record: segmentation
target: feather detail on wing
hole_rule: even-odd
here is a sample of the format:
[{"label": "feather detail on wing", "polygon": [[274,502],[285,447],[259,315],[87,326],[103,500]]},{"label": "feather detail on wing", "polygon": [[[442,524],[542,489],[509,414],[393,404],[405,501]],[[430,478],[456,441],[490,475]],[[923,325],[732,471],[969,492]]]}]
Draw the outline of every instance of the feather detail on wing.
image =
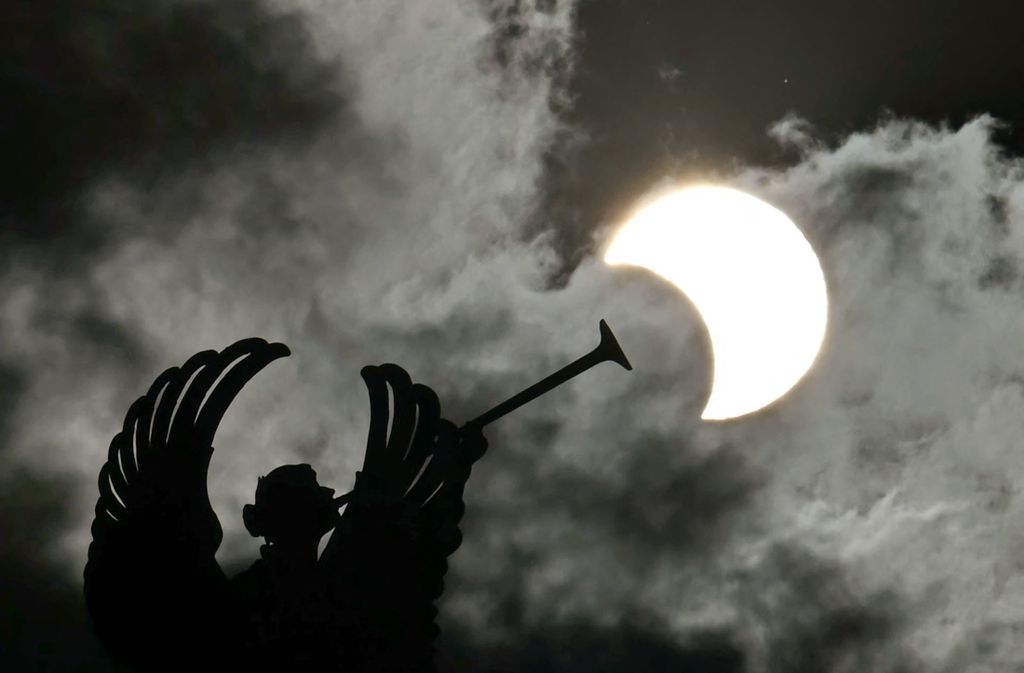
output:
[{"label": "feather detail on wing", "polygon": [[464,510],[463,488],[473,461],[481,456],[487,444],[480,434],[465,435],[458,432],[453,424],[441,418],[437,395],[427,386],[412,383],[408,374],[395,364],[366,367],[361,371],[370,396],[371,418],[363,470],[358,472],[353,495],[320,561],[332,579],[338,604],[356,634],[361,670],[380,672],[424,672],[433,670],[433,642],[438,634],[434,601],[441,595],[448,557],[462,543],[458,525]]},{"label": "feather detail on wing", "polygon": [[84,578],[86,600],[96,633],[114,659],[141,670],[172,670],[186,662],[190,664],[213,662],[203,650],[227,652],[234,637],[229,633],[234,614],[227,581],[214,557],[222,538],[222,528],[209,502],[207,476],[215,431],[232,400],[254,375],[275,359],[289,355],[286,345],[247,338],[222,350],[198,352],[182,366],[165,370],[129,409],[121,431],[111,440],[107,460],[99,472],[99,492]]}]

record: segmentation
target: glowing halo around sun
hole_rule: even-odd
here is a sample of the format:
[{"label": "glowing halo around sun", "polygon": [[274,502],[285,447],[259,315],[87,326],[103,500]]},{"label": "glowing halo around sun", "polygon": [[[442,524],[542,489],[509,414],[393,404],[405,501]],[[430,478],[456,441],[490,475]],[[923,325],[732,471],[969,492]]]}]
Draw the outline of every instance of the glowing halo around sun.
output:
[{"label": "glowing halo around sun", "polygon": [[733,189],[711,186],[695,186],[671,192],[641,208],[615,233],[603,257],[608,264],[641,266],[671,282],[692,301],[704,321],[712,344],[714,384],[701,418],[708,420],[725,420],[755,412],[786,394],[810,369],[824,340],[828,311],[826,285],[820,262],[804,235],[785,214],[757,198]]}]

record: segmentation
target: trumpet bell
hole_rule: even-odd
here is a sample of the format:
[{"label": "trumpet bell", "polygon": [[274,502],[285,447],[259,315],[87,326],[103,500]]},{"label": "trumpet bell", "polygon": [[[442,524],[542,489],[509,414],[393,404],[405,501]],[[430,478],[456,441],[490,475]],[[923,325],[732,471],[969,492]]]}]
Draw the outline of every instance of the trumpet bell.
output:
[{"label": "trumpet bell", "polygon": [[628,371],[632,371],[632,366],[612,331],[604,319],[601,319],[599,324],[600,338],[600,342],[597,351],[603,359],[609,360],[618,364]]}]

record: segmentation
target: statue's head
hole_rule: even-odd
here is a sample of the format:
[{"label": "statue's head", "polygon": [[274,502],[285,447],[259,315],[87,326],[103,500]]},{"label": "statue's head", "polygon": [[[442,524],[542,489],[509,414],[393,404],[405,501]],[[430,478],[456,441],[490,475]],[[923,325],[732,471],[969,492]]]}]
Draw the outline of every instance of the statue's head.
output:
[{"label": "statue's head", "polygon": [[243,520],[247,530],[255,537],[265,537],[269,543],[300,543],[317,541],[336,524],[338,516],[338,508],[334,501],[334,489],[319,485],[315,472],[309,464],[279,466],[258,480],[254,505],[246,505],[243,509]]}]

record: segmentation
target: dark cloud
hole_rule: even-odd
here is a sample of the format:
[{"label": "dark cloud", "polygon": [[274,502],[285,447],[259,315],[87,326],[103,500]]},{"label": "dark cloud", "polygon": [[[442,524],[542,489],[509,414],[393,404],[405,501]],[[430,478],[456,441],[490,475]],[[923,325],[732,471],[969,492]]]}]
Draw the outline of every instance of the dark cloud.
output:
[{"label": "dark cloud", "polygon": [[[748,507],[764,478],[734,447],[723,446],[707,455],[673,460],[671,456],[686,455],[684,440],[642,435],[622,440],[620,447],[623,452],[636,458],[627,462],[615,485],[611,486],[585,473],[555,474],[534,482],[540,512],[564,510],[578,525],[600,528],[608,538],[642,556],[661,553],[676,554],[682,564],[684,557],[713,556],[719,543],[733,531],[729,516]],[[538,445],[551,445],[549,440]]]},{"label": "dark cloud", "polygon": [[[878,223],[883,213],[886,217],[897,216],[902,222],[914,214],[906,208],[903,198],[914,183],[913,173],[921,166],[907,165],[900,166],[884,165],[870,165],[869,160],[863,164],[851,166],[848,170],[832,175],[833,183],[825,188],[834,192],[839,202],[831,204],[833,208],[843,213],[846,222],[867,224]],[[886,232],[892,234],[899,232]]]},{"label": "dark cloud", "polygon": [[1002,196],[991,194],[986,199],[993,227],[1003,236],[1009,234],[1009,212],[1007,199]]},{"label": "dark cloud", "polygon": [[490,37],[491,47],[487,63],[496,67],[503,77],[510,80],[542,76],[550,79],[555,83],[549,103],[558,106],[565,102],[562,96],[575,59],[573,53],[565,50],[563,44],[565,37],[560,31],[535,20],[534,14],[551,15],[557,10],[558,0],[513,0],[509,3],[498,0],[486,0],[482,4],[493,27]]},{"label": "dark cloud", "polygon": [[[841,564],[822,558],[803,548],[785,542],[772,545],[757,563],[733,577],[738,593],[737,609],[728,625],[687,629],[673,633],[654,617],[621,612],[613,605],[591,616],[592,621],[574,620],[527,624],[513,593],[504,597],[507,603],[503,610],[505,636],[487,640],[469,625],[453,625],[443,630],[440,645],[442,670],[520,671],[529,670],[555,673],[641,671],[679,671],[685,673],[743,673],[750,670],[771,673],[853,673],[864,670],[892,673],[909,673],[922,670],[921,663],[903,641],[908,622],[909,606],[891,591],[861,591]],[[524,588],[512,578],[506,586]],[[528,557],[518,557],[517,563],[530,563]]]},{"label": "dark cloud", "polygon": [[651,625],[627,622],[613,627],[600,627],[581,623],[549,627],[520,633],[513,642],[474,646],[469,634],[452,633],[444,635],[444,649],[440,657],[439,670],[445,673],[471,670],[492,673],[509,673],[521,671],[535,671],[539,673],[618,673],[628,671],[694,673],[741,673],[745,672],[744,654],[725,634],[711,631],[692,635],[682,644]]},{"label": "dark cloud", "polygon": [[144,186],[193,162],[207,163],[241,145],[311,138],[344,104],[337,87],[338,69],[315,56],[300,16],[271,9],[263,1],[149,0],[128,4],[106,0],[61,0],[46,3],[14,2],[0,24],[0,83],[4,101],[0,119],[0,218],[6,248],[13,242],[32,243],[38,250],[73,250],[82,257],[105,238],[102,229],[87,226],[77,205],[85,187],[112,172]]},{"label": "dark cloud", "polygon": [[12,427],[13,416],[17,411],[21,397],[26,387],[26,380],[27,373],[12,362],[0,361],[0,454],[7,448],[8,440],[8,434]]},{"label": "dark cloud", "polygon": [[993,258],[978,279],[979,289],[986,290],[994,288],[1006,290],[1010,289],[1020,276],[1019,262],[1014,258],[1007,256],[998,256]]},{"label": "dark cloud", "polygon": [[45,475],[22,468],[0,459],[0,545],[0,602],[4,607],[0,614],[0,667],[8,671],[76,670],[101,672],[114,670],[102,653],[92,635],[79,585],[64,569],[53,562],[52,547],[57,542],[54,533],[66,525],[69,513],[69,495],[75,487],[74,480],[51,473]]},{"label": "dark cloud", "polygon": [[818,249],[831,243],[838,237],[847,235],[851,229],[857,227],[875,228],[880,229],[888,244],[889,266],[892,271],[915,256],[922,234],[920,223],[922,215],[911,197],[915,191],[915,172],[922,167],[911,162],[894,165],[890,162],[877,163],[876,158],[867,156],[842,168],[829,176],[828,182],[822,185],[825,207],[814,213],[816,226],[809,236]]},{"label": "dark cloud", "polygon": [[80,339],[87,343],[95,344],[98,350],[105,350],[116,355],[127,366],[137,366],[147,361],[145,347],[137,335],[132,334],[110,316],[105,314],[99,306],[90,306],[72,317],[70,328],[74,335],[70,338]]},{"label": "dark cloud", "polygon": [[67,306],[43,304],[31,317],[31,328],[35,331],[77,344],[75,356],[83,367],[105,367],[114,371],[151,366],[150,356],[143,338],[133,331],[130,324],[124,324],[112,316],[100,300],[95,298],[70,312]]},{"label": "dark cloud", "polygon": [[856,588],[843,567],[792,545],[780,544],[773,547],[748,579],[749,585],[744,588],[749,612],[763,627],[767,636],[765,670],[775,673],[852,673],[865,670],[905,673],[919,669],[919,664],[902,642],[908,608],[896,594],[887,590],[872,592]]}]

